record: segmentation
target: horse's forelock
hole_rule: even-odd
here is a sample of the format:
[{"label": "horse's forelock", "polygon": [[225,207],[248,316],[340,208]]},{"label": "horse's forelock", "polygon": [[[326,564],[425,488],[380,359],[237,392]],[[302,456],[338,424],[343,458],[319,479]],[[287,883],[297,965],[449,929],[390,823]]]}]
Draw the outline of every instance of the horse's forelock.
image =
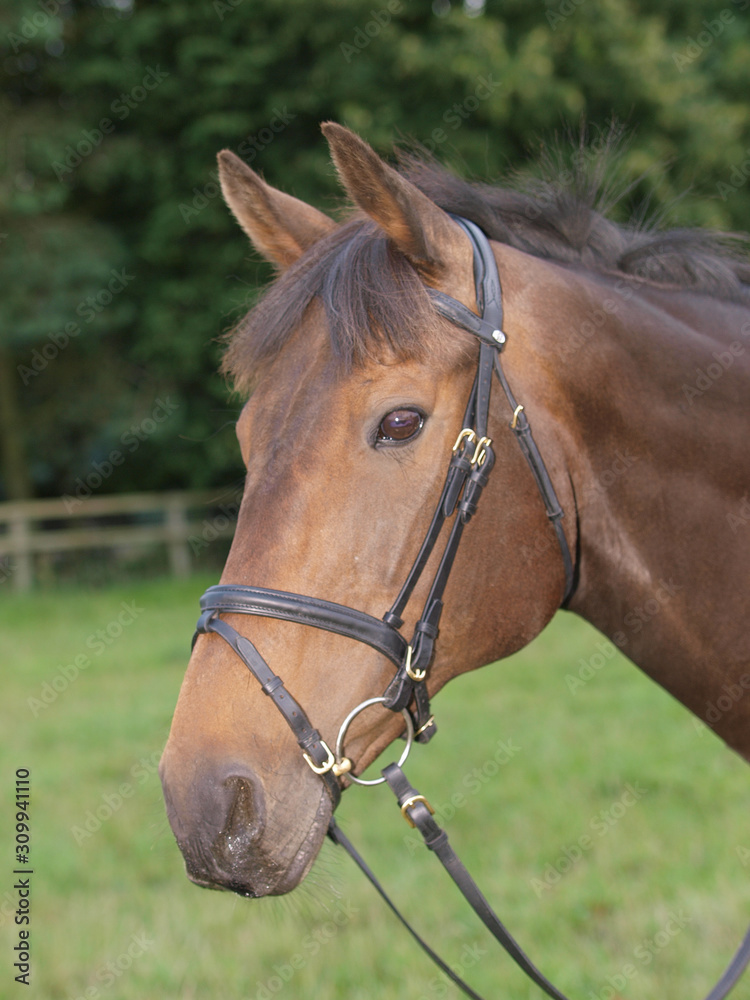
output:
[{"label": "horse's forelock", "polygon": [[433,359],[437,365],[445,363],[449,354],[458,359],[462,352],[456,352],[456,336],[445,332],[445,324],[436,315],[424,285],[407,259],[392,247],[383,233],[371,222],[358,218],[340,227],[335,233],[319,242],[269,287],[255,306],[231,332],[223,369],[239,391],[248,391],[305,320],[313,300],[321,304],[328,330],[329,348],[336,365],[346,372],[372,362]]}]

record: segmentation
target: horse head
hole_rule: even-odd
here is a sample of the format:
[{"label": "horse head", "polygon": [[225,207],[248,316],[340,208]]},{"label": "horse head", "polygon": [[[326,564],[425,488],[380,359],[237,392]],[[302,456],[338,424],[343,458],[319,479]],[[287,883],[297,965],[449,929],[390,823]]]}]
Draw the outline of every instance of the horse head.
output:
[{"label": "horse head", "polygon": [[[276,190],[229,151],[219,154],[221,185],[227,203],[256,249],[280,271],[267,294],[233,332],[224,367],[248,398],[236,427],[247,475],[237,528],[221,583],[310,596],[379,619],[392,605],[428,532],[450,457],[465,450],[459,439],[481,349],[476,338],[435,309],[436,291],[478,317],[473,247],[465,228],[353,133],[333,123],[323,127],[338,174],[356,210],[340,224],[298,199]],[[302,754],[290,726],[230,646],[209,630],[197,636],[160,767],[169,818],[192,881],[253,896],[288,892],[304,877],[321,846],[334,803],[329,790]],[[487,414],[496,470],[487,482],[481,509],[466,527],[445,590],[439,632],[424,683],[430,697],[456,675],[508,655],[535,637],[559,607],[565,588],[564,564],[533,477],[508,427],[513,415],[504,396],[495,394]],[[394,678],[394,663],[382,651],[343,634],[273,617],[228,612],[221,617],[253,646],[315,728],[326,748],[334,747],[343,721],[356,705],[383,694]],[[529,342],[529,315],[548,320],[550,309],[529,272],[549,267],[506,246],[492,245],[502,273],[509,341],[503,364],[533,416],[547,468],[563,509],[575,510],[556,422],[566,405],[557,385],[556,371]],[[346,734],[346,757],[356,777],[405,729],[404,714],[376,704],[352,718]],[[445,549],[441,539],[399,615],[405,635],[414,628]],[[575,518],[565,524],[571,550],[575,548]],[[467,463],[482,464],[470,442]],[[336,780],[344,788],[351,779],[343,771]]]}]

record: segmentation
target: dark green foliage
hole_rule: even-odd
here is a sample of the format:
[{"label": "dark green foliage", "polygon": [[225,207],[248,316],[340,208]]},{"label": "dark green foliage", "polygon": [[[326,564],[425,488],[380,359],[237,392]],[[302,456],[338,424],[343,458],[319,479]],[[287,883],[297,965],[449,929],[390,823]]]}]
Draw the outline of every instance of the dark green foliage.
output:
[{"label": "dark green foliage", "polygon": [[[671,223],[750,229],[750,33],[749,0],[602,0],[488,0],[484,8],[442,0],[285,0],[153,0],[7,0],[0,11],[0,65],[3,75],[0,164],[0,387],[5,387],[4,434],[21,434],[33,492],[51,496],[68,490],[168,397],[173,411],[102,484],[101,492],[198,486],[233,481],[240,473],[231,425],[240,407],[217,374],[220,336],[252,301],[271,271],[254,257],[217,193],[215,153],[228,145],[275,184],[328,210],[335,210],[340,195],[318,124],[331,117],[357,130],[385,154],[396,140],[417,140],[466,176],[494,180],[538,154],[541,140],[591,121],[593,144],[613,115],[636,129],[621,166],[632,177],[643,175],[627,203],[647,199],[653,212],[672,206]],[[12,469],[6,452],[0,472],[0,496],[24,491]]]}]

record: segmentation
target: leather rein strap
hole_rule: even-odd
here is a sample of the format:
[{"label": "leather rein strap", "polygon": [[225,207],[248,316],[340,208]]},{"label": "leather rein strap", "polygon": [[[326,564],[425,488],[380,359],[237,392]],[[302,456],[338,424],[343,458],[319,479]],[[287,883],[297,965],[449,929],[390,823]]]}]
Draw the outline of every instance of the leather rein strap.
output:
[{"label": "leather rein strap", "polygon": [[[446,833],[434,819],[432,809],[425,797],[412,787],[400,767],[393,763],[382,771],[407,821],[420,832],[426,845],[438,858],[464,897],[495,939],[534,983],[555,1000],[569,1000],[535,966],[496,914],[451,846]],[[329,826],[329,835],[333,841],[344,848],[414,939],[442,971],[469,996],[477,1000],[483,999],[441,960],[412,927],[390,899],[372,871],[340,829],[332,816]],[[750,961],[750,928],[742,943],[721,977],[704,1000],[724,1000],[736,984]]]},{"label": "leather rein strap", "polygon": [[[564,514],[523,410],[510,389],[499,358],[505,343],[501,287],[494,255],[486,236],[472,221],[453,217],[472,241],[477,300],[481,317],[442,292],[427,288],[437,313],[480,340],[477,370],[465,412],[463,427],[455,443],[442,492],[424,540],[402,588],[389,611],[380,619],[355,609],[309,596],[244,585],[210,586],[201,599],[201,613],[192,643],[200,634],[215,633],[230,645],[287,721],[309,766],[324,782],[333,806],[328,836],[347,851],[412,936],[440,969],[473,1000],[482,1000],[410,926],[332,817],[341,796],[341,778],[354,767],[342,752],[347,727],[357,713],[376,701],[407,717],[407,747],[398,763],[383,769],[383,778],[394,793],[405,819],[420,831],[428,848],[436,854],[465,898],[498,942],[531,979],[554,1000],[567,998],[537,969],[492,910],[434,818],[429,802],[412,787],[401,769],[413,739],[426,743],[436,731],[425,683],[439,629],[443,596],[465,527],[474,514],[495,462],[491,439],[487,436],[493,375],[497,378],[512,412],[511,428],[533,475],[560,547],[565,580],[561,605],[566,606],[575,586],[574,564],[561,521]],[[219,616],[229,612],[281,619],[327,630],[367,644],[393,662],[397,671],[382,697],[367,700],[353,710],[342,725],[334,754],[303,710],[253,644]],[[421,615],[409,643],[401,633],[403,612],[449,518],[453,521]],[[736,955],[706,1000],[724,1000],[750,960],[750,929]],[[351,773],[350,780],[367,785],[364,781]]]}]

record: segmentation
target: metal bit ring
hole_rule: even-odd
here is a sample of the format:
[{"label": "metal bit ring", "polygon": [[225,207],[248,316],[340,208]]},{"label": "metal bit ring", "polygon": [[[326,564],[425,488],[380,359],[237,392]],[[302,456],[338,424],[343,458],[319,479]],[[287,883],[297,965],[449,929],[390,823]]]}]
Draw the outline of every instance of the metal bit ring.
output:
[{"label": "metal bit ring", "polygon": [[[337,738],[335,756],[338,761],[344,760],[343,749],[344,740],[349,725],[358,714],[371,705],[384,702],[385,698],[381,696],[367,699],[353,709],[343,721]],[[409,754],[414,738],[414,729],[411,717],[407,710],[403,708],[402,713],[406,722],[406,745],[398,762],[399,767],[403,765]],[[367,786],[377,785],[385,782],[385,777],[374,779],[362,779],[349,772],[347,776],[352,781],[358,784]]]}]

